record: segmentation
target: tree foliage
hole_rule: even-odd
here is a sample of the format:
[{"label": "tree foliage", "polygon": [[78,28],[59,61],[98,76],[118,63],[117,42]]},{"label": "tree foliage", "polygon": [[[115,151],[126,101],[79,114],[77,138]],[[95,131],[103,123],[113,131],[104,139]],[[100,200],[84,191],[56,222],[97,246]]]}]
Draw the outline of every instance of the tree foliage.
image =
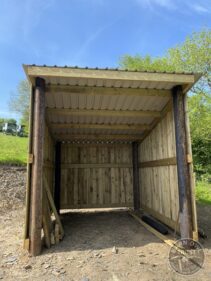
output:
[{"label": "tree foliage", "polygon": [[164,56],[160,57],[142,56],[138,55],[134,56],[126,55],[120,59],[120,67],[124,69],[135,70],[160,71],[193,72],[198,72],[202,74],[202,77],[191,90],[188,96],[189,115],[192,140],[194,163],[196,172],[200,175],[204,173],[211,173],[211,30],[207,29],[204,29],[199,32],[195,32],[190,36],[187,37],[183,43],[174,47],[169,49]]},{"label": "tree foliage", "polygon": [[0,124],[9,123],[17,124],[17,123],[16,119],[12,118],[0,118]]},{"label": "tree foliage", "polygon": [[29,113],[29,109],[30,91],[30,86],[28,82],[29,81],[23,80],[18,84],[17,91],[17,92],[11,96],[9,103],[9,106],[12,111],[15,111],[21,115],[21,123],[26,126],[26,131],[28,127]]},{"label": "tree foliage", "polygon": [[174,65],[171,65],[166,57],[154,58],[153,58],[149,55],[144,56],[136,55],[134,56],[126,55],[121,58],[119,63],[121,68],[123,69],[145,71],[175,71],[175,69]]}]

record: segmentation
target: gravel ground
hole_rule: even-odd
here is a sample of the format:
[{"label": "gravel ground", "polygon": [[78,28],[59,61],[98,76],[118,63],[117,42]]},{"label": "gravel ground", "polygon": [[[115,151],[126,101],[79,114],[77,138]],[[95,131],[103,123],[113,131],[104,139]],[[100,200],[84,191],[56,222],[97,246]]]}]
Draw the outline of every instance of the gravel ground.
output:
[{"label": "gravel ground", "polygon": [[24,167],[16,167],[0,166],[0,212],[2,212],[20,207],[22,207],[25,199],[25,190],[26,172],[26,168]]},{"label": "gravel ground", "polygon": [[[5,205],[5,210],[0,212],[0,279],[5,280],[40,280],[95,281],[105,280],[122,281],[128,280],[133,281],[143,280],[158,281],[211,280],[211,239],[209,238],[203,242],[206,257],[203,269],[191,276],[182,276],[177,274],[170,268],[168,260],[169,247],[146,230],[123,210],[113,211],[100,211],[102,212],[90,211],[72,212],[63,214],[62,219],[66,234],[62,242],[48,250],[45,248],[41,256],[35,257],[30,257],[26,251],[22,249],[22,244],[24,213],[25,171],[18,168],[0,168],[0,194],[1,206]],[[209,234],[211,229],[210,214],[211,210],[211,206],[199,207],[200,226]]]}]

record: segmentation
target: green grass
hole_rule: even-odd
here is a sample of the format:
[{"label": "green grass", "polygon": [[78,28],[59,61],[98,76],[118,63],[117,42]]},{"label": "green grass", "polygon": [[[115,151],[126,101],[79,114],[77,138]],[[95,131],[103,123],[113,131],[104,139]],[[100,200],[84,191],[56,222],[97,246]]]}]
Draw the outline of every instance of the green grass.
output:
[{"label": "green grass", "polygon": [[199,181],[198,183],[197,181],[196,188],[196,199],[198,203],[202,204],[211,205],[211,183],[203,182],[204,181]]},{"label": "green grass", "polygon": [[20,137],[8,135],[3,135],[5,134],[0,133],[0,164],[17,165],[25,165],[27,161],[27,152],[28,142],[28,138],[24,137]]}]

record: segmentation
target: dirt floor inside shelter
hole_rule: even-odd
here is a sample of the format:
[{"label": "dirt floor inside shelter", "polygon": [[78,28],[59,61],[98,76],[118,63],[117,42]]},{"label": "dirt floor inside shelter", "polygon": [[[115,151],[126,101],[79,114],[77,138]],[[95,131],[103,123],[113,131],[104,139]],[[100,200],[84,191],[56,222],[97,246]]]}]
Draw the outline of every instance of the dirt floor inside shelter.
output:
[{"label": "dirt floor inside shelter", "polygon": [[[211,280],[211,238],[202,241],[206,255],[204,266],[199,272],[191,276],[185,276],[179,275],[172,270],[169,265],[168,256],[170,248],[149,232],[125,211],[77,212],[69,213],[65,213],[62,217],[66,235],[63,241],[50,249],[44,249],[42,255],[35,257],[29,257],[28,253],[22,249],[23,240],[24,208],[18,200],[18,204],[0,209],[0,279],[5,280],[43,280],[54,281],[58,280],[77,281],[93,281],[106,280],[121,281],[128,280],[133,281],[148,280],[153,281],[201,280]],[[211,206],[200,206],[198,209],[200,226],[208,235],[211,234],[211,223],[210,218]]]}]

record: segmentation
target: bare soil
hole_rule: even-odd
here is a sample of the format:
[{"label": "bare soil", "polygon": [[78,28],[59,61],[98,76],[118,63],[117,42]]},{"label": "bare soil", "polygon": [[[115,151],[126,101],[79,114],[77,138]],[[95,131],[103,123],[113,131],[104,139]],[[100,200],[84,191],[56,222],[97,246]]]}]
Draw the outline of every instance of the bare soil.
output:
[{"label": "bare soil", "polygon": [[[4,212],[1,208],[0,217],[0,279],[7,280],[59,280],[90,281],[107,280],[122,281],[126,280],[137,281],[141,280],[145,281],[150,280],[162,281],[205,280],[211,280],[211,238],[204,240],[200,240],[203,244],[206,258],[203,268],[197,273],[191,276],[185,276],[179,275],[172,270],[168,263],[169,246],[162,242],[131,217],[126,210],[114,210],[70,212],[62,215],[62,219],[66,234],[62,242],[54,246],[50,249],[44,249],[42,255],[35,257],[30,257],[26,251],[22,248],[23,241],[24,207],[23,201],[14,199],[13,205],[9,204],[7,208],[4,203]],[[198,210],[200,226],[209,236],[211,232],[211,223],[210,218],[211,206],[199,206]],[[0,201],[2,198],[2,187],[1,176],[0,181]],[[7,177],[11,173],[7,171]],[[24,174],[17,176],[22,178]],[[20,185],[17,189],[21,189]]]}]

